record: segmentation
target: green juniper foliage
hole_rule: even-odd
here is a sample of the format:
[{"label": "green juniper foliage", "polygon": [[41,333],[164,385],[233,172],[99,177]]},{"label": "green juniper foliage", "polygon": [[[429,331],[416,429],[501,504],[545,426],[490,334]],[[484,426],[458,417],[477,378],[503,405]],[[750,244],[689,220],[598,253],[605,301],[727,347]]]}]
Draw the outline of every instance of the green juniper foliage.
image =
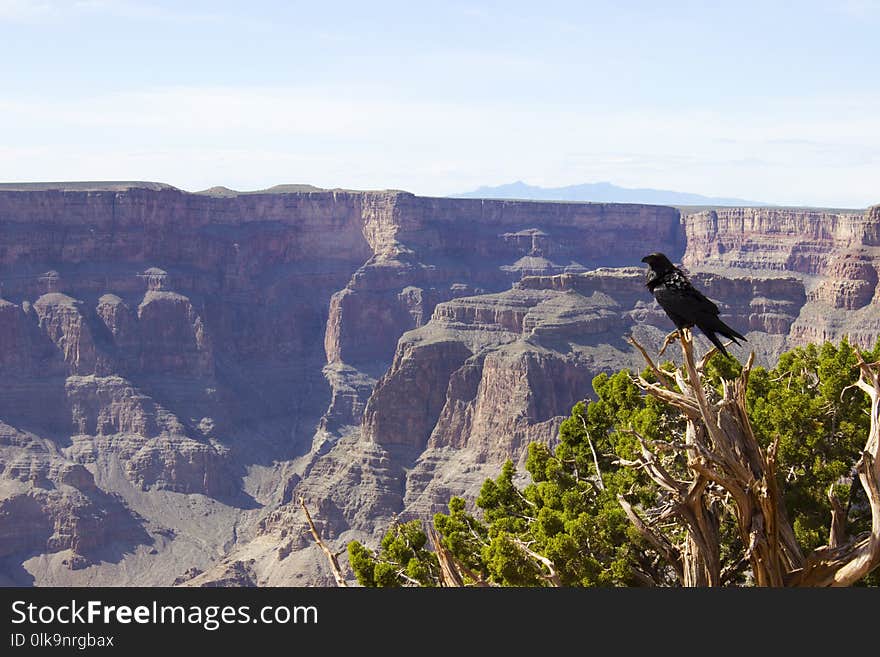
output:
[{"label": "green juniper foliage", "polygon": [[[752,374],[747,396],[748,408],[756,436],[763,446],[778,437],[779,474],[782,480],[786,506],[789,510],[798,541],[805,550],[813,549],[827,542],[831,506],[826,496],[830,486],[848,511],[848,534],[856,534],[870,528],[870,514],[864,492],[853,470],[866,440],[869,427],[866,395],[851,386],[859,378],[854,349],[845,339],[837,347],[827,342],[820,347],[812,345],[783,354],[774,370],[756,369]],[[868,363],[880,357],[880,341],[873,351],[864,355]]]},{"label": "green juniper foliage", "polygon": [[379,554],[375,555],[360,543],[353,541],[348,545],[349,562],[358,580],[363,586],[376,587],[393,587],[409,585],[432,586],[437,581],[439,567],[436,556],[426,548],[427,538],[418,520],[405,523],[393,525],[386,533],[381,542]]},{"label": "green juniper foliage", "polygon": [[[659,446],[684,434],[684,421],[676,410],[641,392],[627,370],[611,375],[601,374],[592,381],[596,400],[576,404],[560,429],[558,444],[552,449],[541,443],[530,444],[525,467],[532,482],[521,488],[516,485],[514,463],[506,462],[497,478],[485,480],[472,514],[462,498],[452,497],[447,514],[435,514],[434,524],[445,546],[471,577],[505,586],[547,586],[550,570],[529,552],[549,558],[560,582],[568,586],[634,586],[648,583],[677,585],[675,573],[643,539],[627,518],[616,497],[621,493],[632,503],[648,509],[661,500],[662,492],[639,470],[620,464],[639,455],[638,435]],[[870,428],[865,394],[851,385],[859,378],[854,349],[845,339],[838,345],[806,346],[783,354],[774,369],[753,368],[747,394],[747,405],[755,434],[763,447],[778,439],[778,471],[786,508],[805,553],[827,541],[831,509],[826,495],[830,486],[846,508],[848,536],[870,528],[870,509],[853,470]],[[425,548],[427,538],[418,521],[393,526],[383,539],[378,555],[356,541],[348,545],[350,562],[361,585],[368,586],[435,585],[440,580],[437,556]],[[721,514],[722,564],[734,564],[744,553],[732,513]],[[721,379],[732,379],[742,371],[739,362],[716,354],[706,368],[707,382],[719,388]],[[683,454],[667,462],[673,476],[686,476]],[[880,359],[880,343],[864,357],[869,360]],[[682,530],[666,526],[666,533],[676,539]],[[864,583],[878,584],[876,570]],[[731,582],[745,583],[745,574],[740,572]]]}]

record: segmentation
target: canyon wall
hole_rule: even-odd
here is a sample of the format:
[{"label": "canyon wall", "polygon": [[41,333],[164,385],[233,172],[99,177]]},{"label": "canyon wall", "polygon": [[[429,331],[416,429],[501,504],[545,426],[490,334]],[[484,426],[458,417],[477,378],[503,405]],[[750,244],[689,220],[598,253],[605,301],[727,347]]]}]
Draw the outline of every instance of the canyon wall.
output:
[{"label": "canyon wall", "polygon": [[508,458],[521,462],[528,442],[553,442],[559,423],[574,403],[589,396],[594,375],[639,364],[625,338],[631,334],[656,347],[671,326],[645,289],[639,259],[649,251],[662,251],[688,267],[697,283],[747,337],[760,362],[768,363],[789,346],[849,334],[860,343],[873,342],[880,331],[876,302],[880,240],[880,208],[851,214],[785,209],[729,209],[684,215],[673,207],[425,198],[402,192],[307,191],[286,193],[192,194],[159,185],[108,186],[105,190],[23,189],[0,185],[0,584],[296,584],[329,582],[322,559],[306,536],[297,501],[304,496],[328,539],[339,544],[352,537],[371,540],[395,517],[423,517],[442,508],[450,495],[470,494]]},{"label": "canyon wall", "polygon": [[880,330],[876,309],[880,263],[880,212],[876,206],[864,212],[835,212],[762,208],[728,208],[697,213],[683,218],[688,246],[683,261],[689,268],[719,271],[762,272],[769,276],[778,271],[797,275],[805,281],[809,297],[791,331],[792,345],[838,339],[845,334],[858,344],[871,347]]}]

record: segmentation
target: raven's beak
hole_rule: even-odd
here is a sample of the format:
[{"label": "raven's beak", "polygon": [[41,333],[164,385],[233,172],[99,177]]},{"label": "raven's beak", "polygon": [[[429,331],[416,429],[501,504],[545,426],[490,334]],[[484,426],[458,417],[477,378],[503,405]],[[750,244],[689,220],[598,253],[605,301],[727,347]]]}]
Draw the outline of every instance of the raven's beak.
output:
[{"label": "raven's beak", "polygon": [[648,256],[646,256],[641,259],[641,262],[646,263],[648,262]]}]

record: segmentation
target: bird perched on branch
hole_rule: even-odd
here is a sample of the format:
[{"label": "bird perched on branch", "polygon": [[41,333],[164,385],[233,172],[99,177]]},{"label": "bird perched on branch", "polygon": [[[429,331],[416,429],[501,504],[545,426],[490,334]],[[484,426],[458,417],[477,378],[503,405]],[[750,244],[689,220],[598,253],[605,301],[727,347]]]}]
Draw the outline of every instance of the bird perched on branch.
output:
[{"label": "bird perched on branch", "polygon": [[739,345],[737,339],[746,340],[745,337],[724,323],[719,317],[719,308],[692,285],[682,270],[674,266],[667,256],[661,253],[653,253],[641,259],[649,266],[646,285],[678,330],[697,326],[718,349],[724,356],[730,356],[716,334],[720,334]]}]

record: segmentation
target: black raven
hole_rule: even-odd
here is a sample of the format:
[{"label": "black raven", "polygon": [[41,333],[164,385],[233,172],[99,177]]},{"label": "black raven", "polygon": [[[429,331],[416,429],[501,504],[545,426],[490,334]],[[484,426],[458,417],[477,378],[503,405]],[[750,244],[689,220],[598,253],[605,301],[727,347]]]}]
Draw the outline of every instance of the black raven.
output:
[{"label": "black raven", "polygon": [[696,325],[718,349],[725,356],[729,355],[715,333],[719,333],[739,345],[737,338],[747,340],[744,336],[728,326],[719,318],[719,308],[694,287],[680,269],[674,266],[667,256],[661,253],[653,253],[641,259],[649,266],[646,285],[660,305],[679,330],[692,327]]}]

